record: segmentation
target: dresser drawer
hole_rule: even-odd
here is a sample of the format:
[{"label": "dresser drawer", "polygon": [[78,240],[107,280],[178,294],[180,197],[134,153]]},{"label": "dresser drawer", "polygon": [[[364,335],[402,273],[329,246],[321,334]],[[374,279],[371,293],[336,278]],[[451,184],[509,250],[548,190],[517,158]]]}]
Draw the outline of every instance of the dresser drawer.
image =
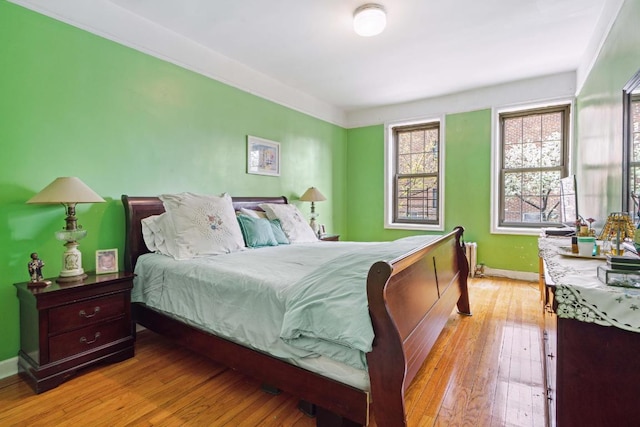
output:
[{"label": "dresser drawer", "polygon": [[76,330],[51,337],[49,341],[49,361],[51,362],[62,359],[69,356],[73,356],[108,344],[117,340],[131,336],[131,324],[125,317],[114,321],[100,324],[92,325]]},{"label": "dresser drawer", "polygon": [[96,298],[89,300],[53,308],[49,310],[49,333],[53,334],[70,330],[100,322],[109,318],[121,315],[125,312],[126,299],[124,293]]}]

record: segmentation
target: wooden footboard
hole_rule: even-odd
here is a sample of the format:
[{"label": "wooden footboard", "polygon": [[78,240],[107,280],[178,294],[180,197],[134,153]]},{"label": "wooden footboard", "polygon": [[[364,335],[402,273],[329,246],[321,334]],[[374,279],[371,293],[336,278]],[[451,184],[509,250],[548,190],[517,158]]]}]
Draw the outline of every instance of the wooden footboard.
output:
[{"label": "wooden footboard", "polygon": [[456,304],[460,313],[470,315],[470,311],[467,286],[468,266],[462,242],[463,227],[457,227],[453,232],[424,247],[390,262],[379,262],[373,265],[368,274],[367,287],[370,314],[375,335],[372,352],[367,354],[371,386],[373,412],[378,426],[406,426],[406,417],[404,405],[404,393],[427,357]]},{"label": "wooden footboard", "polygon": [[[372,392],[362,391],[284,362],[271,356],[251,349],[202,331],[140,304],[135,304],[133,313],[137,322],[186,346],[195,351],[319,406],[317,425],[368,425],[371,401],[377,425],[381,427],[406,425],[404,393],[427,357],[456,303],[461,313],[470,314],[467,287],[468,266],[462,242],[462,226],[452,232],[391,262],[378,262],[371,267],[367,280],[369,309],[375,335],[372,352],[367,355]],[[126,224],[125,266],[129,270],[133,269],[139,256],[148,251],[143,241],[140,220],[146,217],[164,212],[162,202],[156,197],[131,197],[122,195]],[[235,207],[257,208],[260,202],[287,203],[286,198],[234,198]]]}]

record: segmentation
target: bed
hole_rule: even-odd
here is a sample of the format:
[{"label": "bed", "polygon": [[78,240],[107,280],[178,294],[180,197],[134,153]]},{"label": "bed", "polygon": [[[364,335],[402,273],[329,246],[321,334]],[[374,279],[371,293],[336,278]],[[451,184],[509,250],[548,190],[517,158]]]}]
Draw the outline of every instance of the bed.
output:
[{"label": "bed", "polygon": [[[374,262],[368,269],[366,284],[369,313],[374,335],[372,350],[366,354],[369,388],[353,386],[292,364],[264,352],[252,349],[231,340],[213,334],[142,303],[133,303],[132,312],[136,322],[222,364],[259,380],[277,390],[283,390],[309,403],[317,418],[317,425],[348,426],[369,425],[371,411],[378,426],[406,426],[404,394],[429,353],[455,306],[459,313],[469,315],[470,311],[467,287],[468,265],[465,255],[462,227],[457,227],[451,232],[439,237],[388,262]],[[138,259],[149,252],[143,239],[141,220],[164,212],[163,202],[157,197],[131,197],[123,194],[122,199],[125,212],[126,239],[125,244],[125,269],[134,271]],[[260,210],[261,203],[287,204],[286,197],[233,197],[233,208]]]}]

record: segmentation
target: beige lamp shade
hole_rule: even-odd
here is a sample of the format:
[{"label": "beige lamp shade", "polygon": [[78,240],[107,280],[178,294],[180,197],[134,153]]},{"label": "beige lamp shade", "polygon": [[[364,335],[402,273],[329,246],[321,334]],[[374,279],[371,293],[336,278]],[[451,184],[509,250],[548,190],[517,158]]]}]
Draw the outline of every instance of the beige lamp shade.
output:
[{"label": "beige lamp shade", "polygon": [[314,202],[319,201],[324,201],[327,199],[326,198],[318,189],[314,187],[309,187],[305,192],[300,198],[299,200],[302,201]]},{"label": "beige lamp shade", "polygon": [[59,177],[25,203],[32,204],[59,204],[94,203],[105,202],[105,200],[90,188],[77,177]]}]

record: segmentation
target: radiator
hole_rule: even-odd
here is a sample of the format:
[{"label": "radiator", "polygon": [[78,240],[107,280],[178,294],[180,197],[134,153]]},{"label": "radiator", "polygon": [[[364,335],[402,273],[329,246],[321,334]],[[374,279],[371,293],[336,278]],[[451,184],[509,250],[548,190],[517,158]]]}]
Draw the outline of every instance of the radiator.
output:
[{"label": "radiator", "polygon": [[469,276],[473,278],[476,274],[477,264],[477,242],[465,242],[466,256],[469,266]]}]

